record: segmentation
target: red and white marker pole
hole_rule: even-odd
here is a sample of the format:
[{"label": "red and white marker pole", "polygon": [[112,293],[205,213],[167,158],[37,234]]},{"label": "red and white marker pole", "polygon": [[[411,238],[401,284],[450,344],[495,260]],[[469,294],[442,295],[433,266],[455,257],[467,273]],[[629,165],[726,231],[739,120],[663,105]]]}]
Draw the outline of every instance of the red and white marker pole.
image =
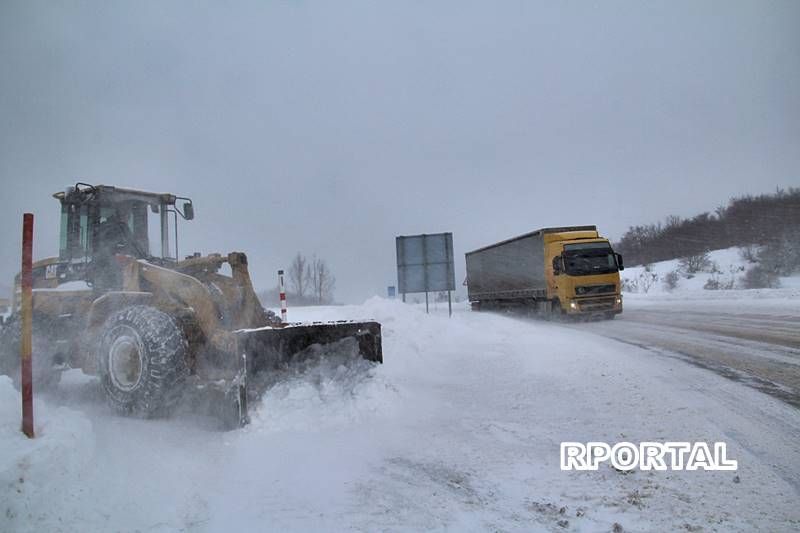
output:
[{"label": "red and white marker pole", "polygon": [[287,322],[287,306],[285,289],[284,280],[284,273],[283,269],[278,271],[279,283],[280,300],[281,308],[281,320],[284,324]]},{"label": "red and white marker pole", "polygon": [[32,365],[31,361],[32,331],[32,253],[33,225],[34,219],[33,214],[25,213],[23,217],[21,282],[21,316],[22,320],[20,350],[21,366],[22,418],[22,431],[30,438],[34,438],[33,406],[32,397]]}]

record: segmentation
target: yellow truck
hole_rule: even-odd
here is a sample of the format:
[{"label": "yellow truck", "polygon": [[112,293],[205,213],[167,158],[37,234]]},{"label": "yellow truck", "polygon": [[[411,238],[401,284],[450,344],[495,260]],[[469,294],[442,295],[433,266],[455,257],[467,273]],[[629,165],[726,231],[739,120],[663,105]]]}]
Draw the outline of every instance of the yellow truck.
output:
[{"label": "yellow truck", "polygon": [[619,271],[624,269],[622,256],[614,252],[608,240],[600,236],[595,226],[571,226],[541,229],[466,253],[466,260],[468,295],[473,310],[499,309],[516,307],[546,315],[597,316],[611,319],[623,311]]}]

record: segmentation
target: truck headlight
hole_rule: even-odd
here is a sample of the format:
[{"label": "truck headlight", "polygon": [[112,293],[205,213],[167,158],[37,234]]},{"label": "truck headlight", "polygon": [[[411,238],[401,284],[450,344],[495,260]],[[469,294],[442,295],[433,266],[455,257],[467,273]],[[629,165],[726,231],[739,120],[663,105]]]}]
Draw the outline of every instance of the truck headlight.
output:
[{"label": "truck headlight", "polygon": [[615,300],[616,304],[621,304],[622,302],[622,298],[618,296]]},{"label": "truck headlight", "polygon": [[571,303],[570,301],[570,308],[573,309],[573,310],[578,308],[578,306],[576,302],[572,301]]}]

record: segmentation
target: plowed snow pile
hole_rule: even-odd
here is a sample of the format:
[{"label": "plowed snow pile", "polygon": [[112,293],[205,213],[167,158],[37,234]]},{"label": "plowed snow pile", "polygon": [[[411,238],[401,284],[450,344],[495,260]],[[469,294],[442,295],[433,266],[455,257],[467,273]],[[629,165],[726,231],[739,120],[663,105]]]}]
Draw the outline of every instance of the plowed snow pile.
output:
[{"label": "plowed snow pile", "polygon": [[[678,360],[659,358],[638,348],[558,325],[457,310],[452,319],[397,302],[373,299],[360,306],[290,309],[290,320],[377,319],[383,324],[385,365],[375,366],[335,353],[275,384],[255,408],[251,425],[239,431],[219,434],[187,415],[170,420],[144,421],[116,417],[96,398],[94,381],[66,379],[57,394],[43,396],[37,408],[39,438],[30,442],[19,434],[19,400],[8,379],[0,379],[0,506],[0,531],[138,531],[481,530],[610,531],[617,524],[626,530],[790,531],[800,526],[798,441],[800,420],[797,410],[754,390]],[[594,472],[562,472],[559,468],[560,441],[723,441],[739,464],[739,472],[619,472],[606,465]]]},{"label": "plowed snow pile", "polygon": [[80,413],[64,407],[53,408],[41,402],[35,402],[34,409],[38,422],[35,427],[36,439],[30,440],[20,432],[20,397],[7,376],[0,376],[0,485],[3,516],[0,520],[0,530],[9,531],[16,529],[45,530],[53,525],[52,509],[57,506],[60,512],[78,517],[81,513],[81,499],[83,472],[90,467],[95,445],[92,426],[88,419]]}]

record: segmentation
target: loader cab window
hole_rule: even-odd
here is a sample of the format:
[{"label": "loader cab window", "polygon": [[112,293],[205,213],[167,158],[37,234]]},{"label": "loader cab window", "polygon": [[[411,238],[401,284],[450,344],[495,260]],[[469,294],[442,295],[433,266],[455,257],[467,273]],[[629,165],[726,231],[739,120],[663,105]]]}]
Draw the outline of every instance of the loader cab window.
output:
[{"label": "loader cab window", "polygon": [[98,253],[113,254],[121,253],[143,258],[149,256],[149,245],[147,237],[147,220],[146,205],[130,202],[112,207],[100,206],[88,204],[62,204],[59,256],[62,260],[74,262],[87,262]]},{"label": "loader cab window", "polygon": [[564,244],[564,260],[565,270],[568,275],[576,276],[613,273],[618,271],[616,256],[610,246],[607,242],[589,242],[585,243]]},{"label": "loader cab window", "polygon": [[62,202],[59,241],[59,256],[63,261],[88,263],[98,254],[125,254],[140,258],[156,257],[174,261],[177,256],[177,213],[175,207],[164,203],[152,203],[140,200],[129,200],[124,202],[105,203],[82,202]]},{"label": "loader cab window", "polygon": [[62,208],[60,224],[59,245],[59,257],[64,258],[67,254],[67,249],[68,235],[67,230],[68,218],[69,218],[67,206],[62,205]]},{"label": "loader cab window", "polygon": [[124,254],[139,258],[145,258],[149,256],[149,244],[147,238],[147,228],[146,205],[138,202],[127,202],[109,207],[101,207],[94,212],[90,219],[92,223],[92,241],[89,248],[95,253]]},{"label": "loader cab window", "polygon": [[70,261],[86,261],[90,254],[89,237],[90,233],[89,222],[88,206],[84,205],[70,204],[62,204],[59,245],[59,256],[61,260]]}]

